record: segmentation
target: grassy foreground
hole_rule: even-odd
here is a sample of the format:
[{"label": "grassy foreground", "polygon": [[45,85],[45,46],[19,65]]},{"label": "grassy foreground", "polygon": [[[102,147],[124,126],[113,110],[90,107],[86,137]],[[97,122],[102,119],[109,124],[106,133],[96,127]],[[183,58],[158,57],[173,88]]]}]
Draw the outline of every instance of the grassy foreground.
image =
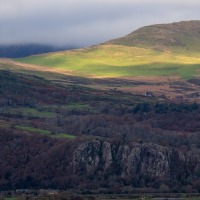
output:
[{"label": "grassy foreground", "polygon": [[16,60],[25,63],[39,65],[64,71],[77,75],[87,76],[108,77],[115,77],[138,76],[162,76],[177,75],[183,78],[190,78],[195,75],[199,74],[200,64],[200,54],[196,53],[188,53],[184,52],[180,53],[176,53],[159,51],[148,49],[136,47],[131,47],[119,45],[114,45],[110,44],[108,45],[104,45],[94,46],[90,48],[68,51],[45,54],[18,59]]}]

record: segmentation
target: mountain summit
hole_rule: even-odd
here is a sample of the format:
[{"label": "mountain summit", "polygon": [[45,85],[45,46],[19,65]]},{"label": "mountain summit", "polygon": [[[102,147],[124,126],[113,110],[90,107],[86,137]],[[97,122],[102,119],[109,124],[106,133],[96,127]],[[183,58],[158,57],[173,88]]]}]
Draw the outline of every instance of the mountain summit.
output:
[{"label": "mountain summit", "polygon": [[181,48],[182,50],[186,50],[199,51],[200,49],[200,21],[194,20],[190,21],[186,21],[178,22],[167,24],[161,24],[146,26],[139,29],[127,35],[127,36],[112,40],[108,42],[108,43],[120,45],[142,47],[153,48],[157,50],[176,50]]}]

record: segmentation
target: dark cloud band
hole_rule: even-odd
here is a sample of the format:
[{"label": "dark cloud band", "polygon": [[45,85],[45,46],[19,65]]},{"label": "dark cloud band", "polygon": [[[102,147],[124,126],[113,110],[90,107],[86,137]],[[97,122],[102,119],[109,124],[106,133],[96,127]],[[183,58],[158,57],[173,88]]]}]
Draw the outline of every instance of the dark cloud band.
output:
[{"label": "dark cloud band", "polygon": [[8,0],[0,2],[0,26],[2,27],[0,30],[0,44],[25,43],[39,43],[63,45],[67,44],[79,46],[85,46],[101,42],[127,34],[140,27],[145,25],[159,23],[164,23],[183,20],[200,19],[200,11],[199,13],[200,3],[196,0],[192,0],[188,1],[184,0],[169,0],[164,2],[156,0],[138,0],[134,1],[130,0],[76,0],[45,0],[41,1],[29,0]]}]

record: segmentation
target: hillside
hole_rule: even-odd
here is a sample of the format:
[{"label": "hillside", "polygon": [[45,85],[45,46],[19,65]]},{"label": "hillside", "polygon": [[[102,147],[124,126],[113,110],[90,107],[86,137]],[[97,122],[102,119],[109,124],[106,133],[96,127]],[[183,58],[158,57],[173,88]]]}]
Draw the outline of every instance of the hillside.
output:
[{"label": "hillside", "polygon": [[[0,166],[0,190],[25,189],[23,188],[36,189],[47,188],[68,190],[91,194],[92,193],[131,193],[139,191],[162,192],[164,187],[164,192],[199,192],[200,150],[199,128],[200,108],[199,104],[187,102],[183,100],[176,101],[154,96],[138,95],[116,89],[106,89],[105,85],[127,85],[134,88],[138,85],[152,87],[149,82],[125,81],[118,79],[90,79],[68,76],[62,76],[44,73],[48,80],[31,74],[44,75],[36,71],[14,71],[8,70],[0,70],[0,149],[1,153]],[[103,89],[92,89],[88,87],[93,84],[100,85]],[[183,85],[176,81],[176,85]]]},{"label": "hillside", "polygon": [[139,29],[131,33],[124,37],[117,39],[109,41],[108,43],[113,44],[129,46],[134,46],[148,48],[152,48],[156,50],[161,50],[165,51],[169,50],[174,51],[192,51],[192,52],[200,50],[200,21],[181,21],[183,22],[178,22],[170,24],[162,24],[147,26]]},{"label": "hillside", "polygon": [[[153,144],[140,144],[133,142],[128,144],[124,144],[119,142],[93,140],[89,141],[69,141],[65,140],[61,141],[53,139],[38,136],[16,135],[1,131],[0,137],[1,163],[0,161],[1,171],[0,186],[2,190],[18,188],[32,188],[36,189],[43,188],[50,188],[73,191],[80,191],[84,194],[107,194],[126,194],[154,192],[197,192],[200,190],[199,179],[199,170],[200,172],[199,162],[200,150],[196,149],[185,151]],[[188,184],[181,185],[182,181]],[[7,148],[3,148],[5,144]]]},{"label": "hillside", "polygon": [[154,25],[142,28],[132,33],[125,37],[107,42],[103,44],[84,49],[45,54],[18,59],[18,61],[57,69],[72,74],[72,75],[100,77],[125,77],[148,76],[175,76],[187,79],[199,74],[200,62],[200,55],[199,51],[200,37],[199,29],[200,25],[200,21],[191,21],[187,22],[182,22],[170,24],[158,25]]}]

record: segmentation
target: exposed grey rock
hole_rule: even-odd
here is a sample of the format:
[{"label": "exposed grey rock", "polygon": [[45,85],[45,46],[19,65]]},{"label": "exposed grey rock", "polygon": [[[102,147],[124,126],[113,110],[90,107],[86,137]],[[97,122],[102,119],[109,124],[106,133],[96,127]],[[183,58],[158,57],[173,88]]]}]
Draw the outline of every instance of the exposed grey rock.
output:
[{"label": "exposed grey rock", "polygon": [[105,170],[107,170],[109,168],[113,160],[112,155],[111,148],[111,144],[107,142],[104,142],[102,148],[102,158],[105,164],[105,168],[104,166]]},{"label": "exposed grey rock", "polygon": [[99,169],[103,169],[104,173],[108,173],[108,170],[112,169],[114,175],[116,172],[122,177],[133,177],[139,174],[142,176],[147,176],[153,178],[172,178],[176,177],[178,173],[184,171],[184,174],[189,174],[194,173],[195,169],[200,165],[200,150],[196,150],[195,153],[193,151],[187,152],[182,152],[175,149],[169,148],[154,144],[144,144],[132,143],[128,145],[119,145],[117,148],[114,144],[107,142],[101,142],[94,140],[96,141],[85,142],[79,145],[73,155],[73,172],[77,175],[86,173],[93,174]]},{"label": "exposed grey rock", "polygon": [[78,146],[73,155],[73,159],[72,163],[73,168],[73,172],[76,174],[91,173],[91,171],[95,171],[97,169],[100,159],[99,154],[101,145],[99,141],[94,141],[90,142],[88,141]]}]

